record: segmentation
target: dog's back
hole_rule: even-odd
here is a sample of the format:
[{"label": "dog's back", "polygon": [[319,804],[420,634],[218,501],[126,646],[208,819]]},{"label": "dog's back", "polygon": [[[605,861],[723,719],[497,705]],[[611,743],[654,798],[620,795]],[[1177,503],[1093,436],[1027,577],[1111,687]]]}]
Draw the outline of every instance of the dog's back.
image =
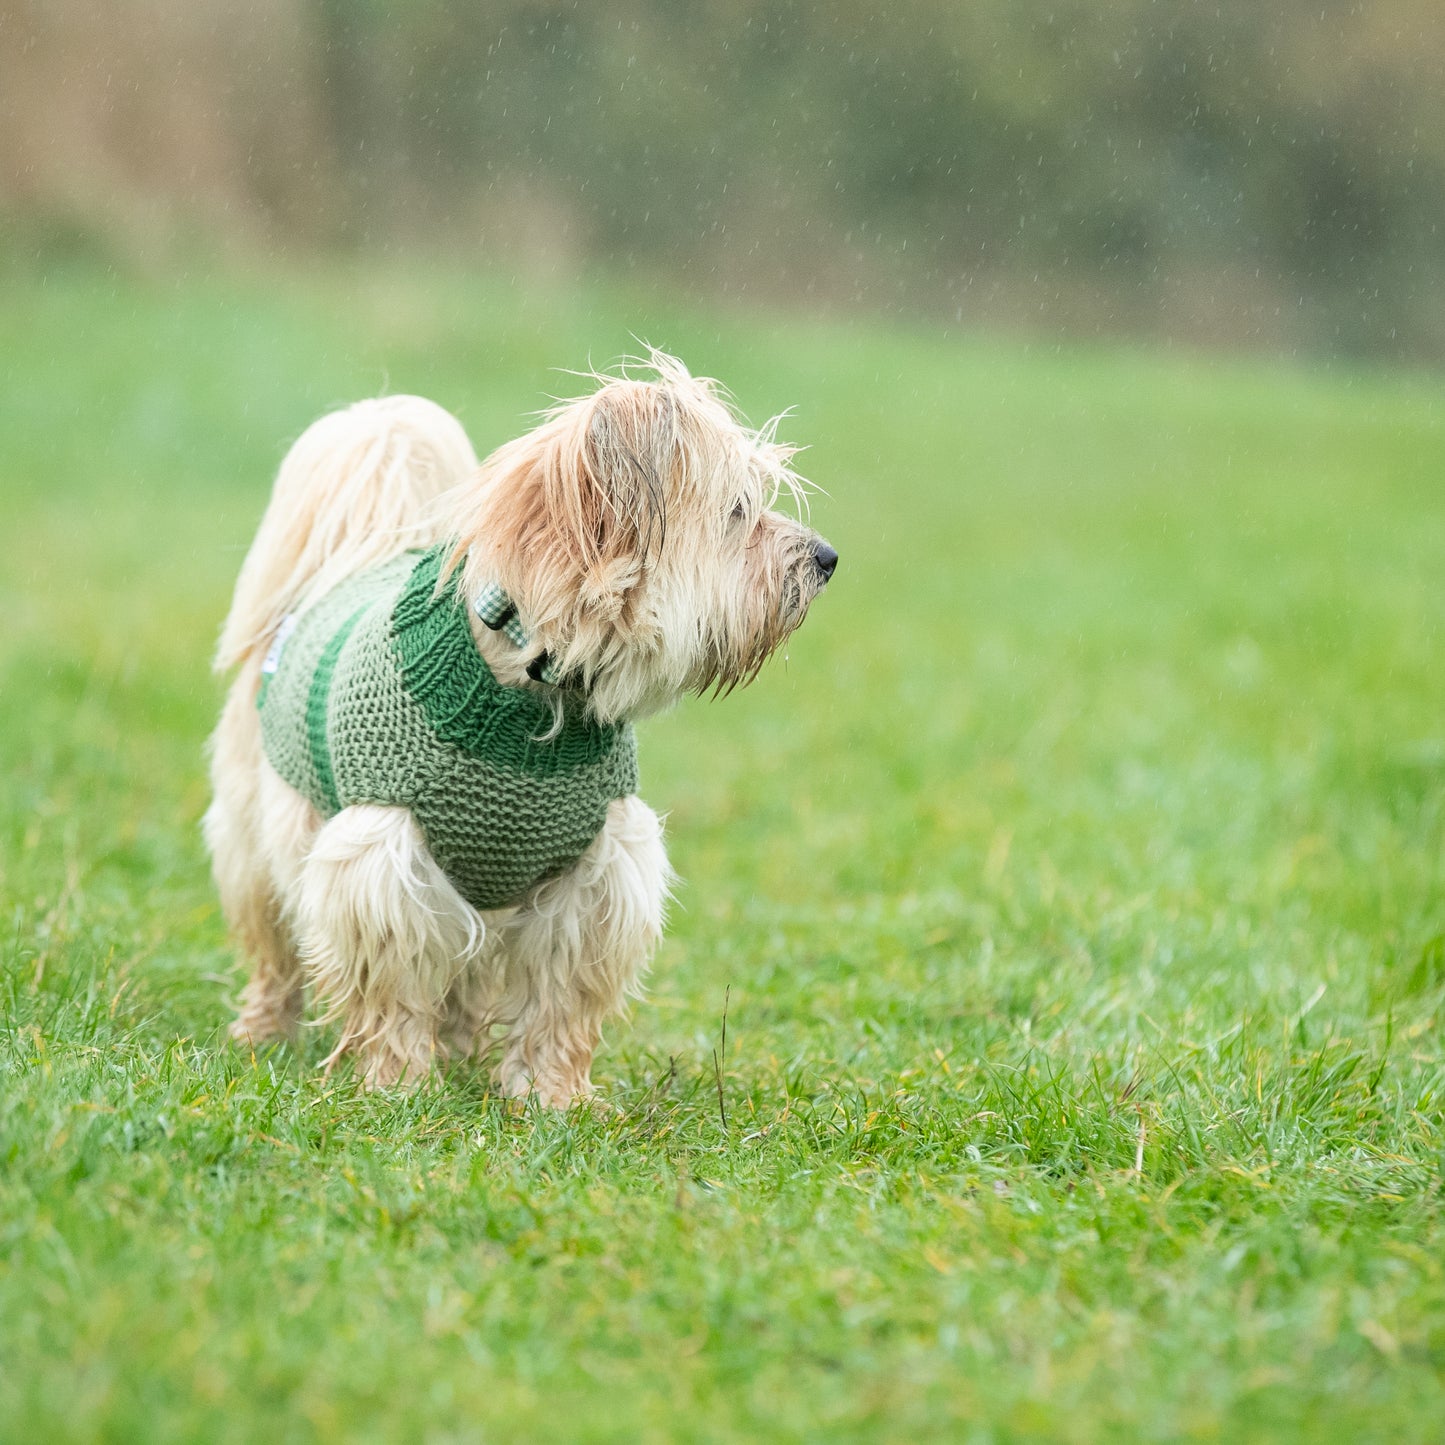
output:
[{"label": "dog's back", "polygon": [[283,617],[306,607],[348,576],[406,550],[436,542],[443,527],[435,501],[477,466],[477,459],[462,427],[446,410],[420,397],[397,396],[365,401],[321,418],[302,434],[283,461],[265,515],[242,568],[216,653],[216,669],[225,671],[264,653]]}]

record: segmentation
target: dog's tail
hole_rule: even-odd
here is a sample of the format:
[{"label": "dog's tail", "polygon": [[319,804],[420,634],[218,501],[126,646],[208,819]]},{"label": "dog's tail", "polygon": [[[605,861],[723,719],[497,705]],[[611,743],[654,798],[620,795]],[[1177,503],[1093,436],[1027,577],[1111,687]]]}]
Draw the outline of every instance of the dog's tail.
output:
[{"label": "dog's tail", "polygon": [[265,650],[284,616],[300,610],[348,576],[410,547],[425,546],[439,539],[443,527],[436,500],[476,468],[478,460],[460,423],[444,409],[420,397],[395,396],[361,402],[315,421],[295,443],[281,465],[267,510],[238,578],[233,603],[222,630],[215,660],[217,671],[228,669]]}]

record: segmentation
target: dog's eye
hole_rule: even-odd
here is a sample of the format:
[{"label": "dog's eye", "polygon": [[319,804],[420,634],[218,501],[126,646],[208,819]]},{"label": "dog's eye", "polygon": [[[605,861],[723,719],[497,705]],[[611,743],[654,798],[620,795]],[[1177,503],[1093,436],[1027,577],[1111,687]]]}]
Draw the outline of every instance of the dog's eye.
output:
[{"label": "dog's eye", "polygon": [[746,510],[744,502],[740,500],[734,504],[730,517],[733,522],[741,522],[744,518],[746,514]]}]

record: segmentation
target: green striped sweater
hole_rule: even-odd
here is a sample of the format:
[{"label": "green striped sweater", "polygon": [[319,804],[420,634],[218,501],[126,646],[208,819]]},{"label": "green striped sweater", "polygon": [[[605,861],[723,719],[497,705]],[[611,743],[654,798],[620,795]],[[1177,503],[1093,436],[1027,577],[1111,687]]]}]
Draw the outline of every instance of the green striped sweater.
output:
[{"label": "green striped sweater", "polygon": [[517,903],[536,883],[569,869],[599,834],[611,801],[636,791],[636,744],[630,724],[603,726],[588,717],[580,699],[564,695],[562,727],[552,737],[554,710],[544,695],[499,684],[477,650],[464,605],[450,586],[437,591],[445,547],[404,554],[344,582],[282,628],[265,663],[258,698],[265,751],[275,770],[328,817],[358,802],[401,805],[413,812],[435,859],[465,899],[481,910]]}]

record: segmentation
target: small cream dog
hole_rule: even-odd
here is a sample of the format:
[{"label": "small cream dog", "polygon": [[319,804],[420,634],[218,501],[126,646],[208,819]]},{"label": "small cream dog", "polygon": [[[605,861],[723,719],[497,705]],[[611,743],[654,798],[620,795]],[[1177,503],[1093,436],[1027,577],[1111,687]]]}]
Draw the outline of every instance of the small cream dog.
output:
[{"label": "small cream dog", "polygon": [[326,1066],[350,1052],[371,1086],[418,1082],[439,1059],[499,1051],[495,1074],[504,1093],[561,1108],[591,1095],[590,1069],[604,1021],[634,995],[661,932],[672,877],[657,816],[638,797],[631,721],[693,693],[745,685],[801,620],[835,569],[838,554],[811,529],[772,508],[780,491],[800,493],[789,448],[741,424],[714,384],[654,352],[643,376],[599,377],[594,393],[548,411],[539,427],[478,462],[458,421],[430,401],[404,396],[363,402],[318,420],[291,449],[240,575],[218,649],[217,668],[239,668],[212,742],[213,800],[203,825],[225,914],[253,969],[231,1034],[250,1044],[295,1033],[308,984],[341,1036]]}]

